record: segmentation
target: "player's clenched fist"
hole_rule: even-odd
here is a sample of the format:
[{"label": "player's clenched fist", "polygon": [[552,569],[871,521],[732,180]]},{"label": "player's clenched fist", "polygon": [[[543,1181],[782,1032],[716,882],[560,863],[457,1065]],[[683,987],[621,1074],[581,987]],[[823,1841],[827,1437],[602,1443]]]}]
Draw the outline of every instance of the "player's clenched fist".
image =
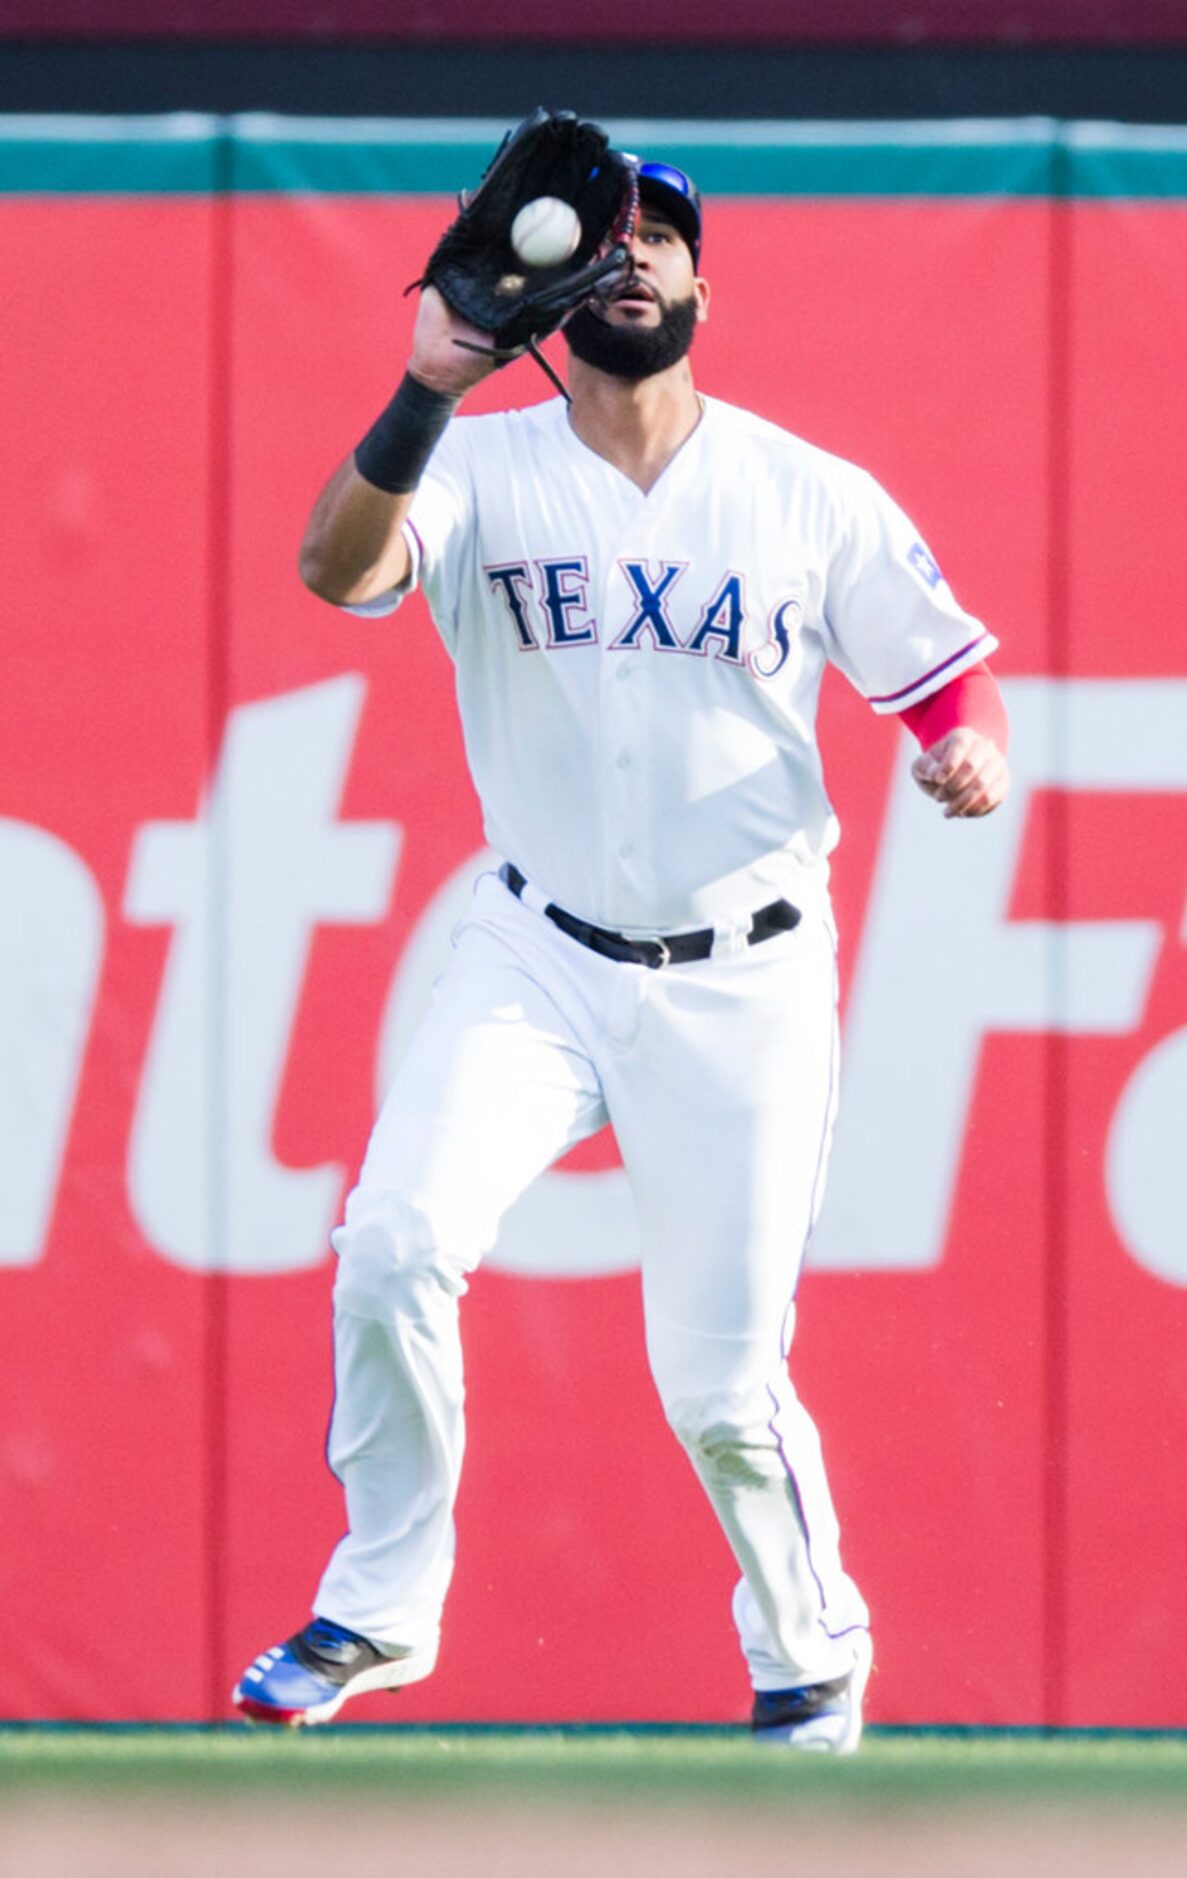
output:
[{"label": "player's clenched fist", "polygon": [[966,727],[959,727],[952,730],[916,758],[912,765],[912,775],[924,793],[942,803],[945,818],[984,816],[1000,805],[1009,788],[1009,773],[1005,756],[994,741],[982,733]]}]

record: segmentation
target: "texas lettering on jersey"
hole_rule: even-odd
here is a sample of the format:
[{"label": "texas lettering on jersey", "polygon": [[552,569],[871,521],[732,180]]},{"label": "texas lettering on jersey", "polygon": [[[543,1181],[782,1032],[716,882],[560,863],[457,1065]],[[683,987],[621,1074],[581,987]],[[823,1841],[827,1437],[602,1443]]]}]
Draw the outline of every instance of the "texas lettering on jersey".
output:
[{"label": "texas lettering on jersey", "polygon": [[[802,603],[797,595],[782,596],[775,605],[761,646],[744,651],[744,637],[748,624],[744,574],[727,568],[711,584],[688,629],[679,624],[670,607],[673,591],[688,569],[688,562],[618,559],[616,567],[630,616],[608,641],[608,651],[632,650],[646,644],[658,652],[718,658],[735,665],[748,665],[758,678],[772,679],[785,663]],[[504,605],[519,648],[526,651],[594,645],[602,641],[602,629],[591,608],[589,558],[573,555],[535,561],[536,579],[525,561],[483,568],[487,578]]]}]

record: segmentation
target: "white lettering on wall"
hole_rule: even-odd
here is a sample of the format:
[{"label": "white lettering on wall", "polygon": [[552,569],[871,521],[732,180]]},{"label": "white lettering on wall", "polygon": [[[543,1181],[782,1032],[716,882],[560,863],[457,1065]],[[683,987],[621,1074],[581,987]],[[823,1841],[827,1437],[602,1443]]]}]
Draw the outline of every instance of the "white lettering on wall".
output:
[{"label": "white lettering on wall", "polygon": [[1116,1229],[1133,1256],[1156,1276],[1179,1285],[1187,1285],[1187,1030],[1187,1026],[1164,1038],[1135,1068],[1115,1112],[1107,1147],[1106,1166],[1108,1198]]},{"label": "white lettering on wall", "polygon": [[132,1206],[147,1237],[162,1254],[187,1267],[261,1273],[301,1269],[322,1260],[346,1171],[334,1163],[299,1169],[278,1164],[271,1149],[272,1122],[314,925],[321,923],[369,923],[383,918],[395,875],[401,832],[392,822],[342,823],[335,820],[365,690],[361,677],[349,675],[232,711],[208,804],[193,822],[153,822],[139,830],[132,856],[124,911],[139,925],[170,924],[174,930],[132,1130],[128,1173]]},{"label": "white lettering on wall", "polygon": [[[844,1086],[828,1196],[810,1255],[818,1269],[927,1269],[942,1256],[982,1040],[993,1032],[1125,1035],[1140,1027],[1161,947],[1187,938],[1187,910],[1175,936],[1147,918],[1060,922],[1008,919],[1030,802],[1035,790],[1187,792],[1187,680],[1010,680],[1014,788],[1008,804],[985,823],[946,824],[909,782],[907,742],[895,777],[846,1017]],[[148,823],[134,841],[124,910],[133,923],[174,927],[134,1116],[127,1169],[132,1207],[151,1245],[189,1268],[275,1274],[322,1261],[347,1171],[333,1163],[298,1169],[277,1162],[270,1141],[313,928],[319,922],[372,923],[385,915],[402,837],[395,823],[335,820],[365,689],[350,675],[232,712],[208,801],[193,821]],[[34,1264],[44,1250],[95,999],[104,930],[102,898],[86,864],[57,837],[18,821],[0,822],[0,1180],[0,1265]],[[1187,1027],[1159,1040],[1135,1067],[1117,1101],[1099,1180],[1117,1232],[1131,1255],[1162,1282],[1187,1283]],[[506,1217],[491,1264],[519,1274],[587,1276],[636,1266],[639,1236],[624,1172],[546,1172]],[[477,872],[495,857],[480,853],[446,881],[421,917],[393,980],[377,1050],[380,1096],[424,1006]],[[1185,856],[1168,846],[1167,865],[1183,868]]]},{"label": "white lettering on wall", "polygon": [[104,910],[98,887],[86,865],[67,844],[43,829],[15,820],[0,820],[0,1100],[0,1265],[28,1265],[40,1258],[53,1206],[93,1007],[104,936]]},{"label": "white lettering on wall", "polygon": [[[1116,1035],[1138,1028],[1164,934],[1160,924],[1140,918],[1089,922],[1010,921],[1007,916],[1031,794],[1036,791],[1187,791],[1187,682],[1172,680],[1027,680],[1004,683],[1011,721],[1012,792],[1004,807],[983,822],[946,823],[916,791],[904,760],[897,769],[846,1020],[841,1106],[827,1198],[809,1256],[816,1269],[921,1269],[941,1258],[967,1124],[972,1085],[982,1038],[992,1031]],[[1180,1119],[1177,1154],[1170,1157],[1166,1122],[1153,1138],[1143,1136],[1153,1110],[1184,1100],[1183,1054],[1163,1043],[1135,1075],[1121,1107],[1110,1151],[1110,1189],[1116,1222],[1131,1251],[1165,1275],[1184,1272],[1183,1125]],[[1164,1152],[1169,1165],[1158,1174],[1149,1163]]]}]

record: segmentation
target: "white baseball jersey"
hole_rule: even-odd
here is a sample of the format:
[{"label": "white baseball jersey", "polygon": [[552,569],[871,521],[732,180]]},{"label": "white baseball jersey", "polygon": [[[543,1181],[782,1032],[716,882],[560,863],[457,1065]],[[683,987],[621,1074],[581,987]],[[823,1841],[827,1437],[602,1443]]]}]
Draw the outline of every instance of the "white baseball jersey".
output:
[{"label": "white baseball jersey", "polygon": [[[464,738],[490,844],[550,898],[586,920],[633,935],[727,923],[782,895],[803,906],[822,895],[839,830],[823,784],[814,726],[823,667],[832,661],[879,712],[896,712],[928,695],[995,649],[995,638],[959,606],[912,523],[867,473],[738,408],[704,398],[702,420],[647,494],[577,438],[560,398],[529,409],[453,421],[431,459],[406,526],[415,572],[455,667]],[[390,612],[400,593],[352,610]]]}]

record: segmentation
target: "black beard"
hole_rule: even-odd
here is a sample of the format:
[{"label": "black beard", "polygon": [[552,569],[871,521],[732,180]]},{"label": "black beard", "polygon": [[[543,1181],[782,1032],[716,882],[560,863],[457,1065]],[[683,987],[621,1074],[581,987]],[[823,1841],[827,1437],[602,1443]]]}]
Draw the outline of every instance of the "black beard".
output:
[{"label": "black beard", "polygon": [[587,303],[576,311],[564,325],[564,336],[573,354],[587,364],[611,376],[637,382],[670,368],[686,356],[691,347],[697,322],[697,304],[694,295],[665,307],[658,325],[650,328],[611,325]]}]

